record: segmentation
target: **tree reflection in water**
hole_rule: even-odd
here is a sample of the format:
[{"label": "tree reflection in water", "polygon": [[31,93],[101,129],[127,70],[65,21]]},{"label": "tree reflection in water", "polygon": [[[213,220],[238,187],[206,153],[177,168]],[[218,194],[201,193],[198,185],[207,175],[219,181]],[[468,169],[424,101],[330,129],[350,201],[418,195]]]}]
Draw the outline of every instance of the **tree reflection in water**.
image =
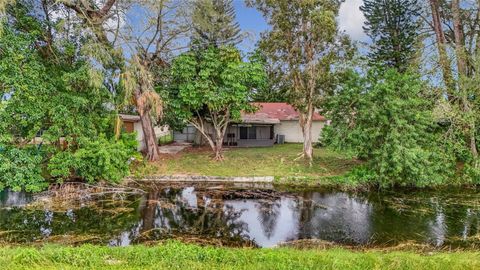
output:
[{"label": "tree reflection in water", "polygon": [[166,189],[155,189],[149,192],[146,199],[142,204],[140,209],[142,220],[142,224],[140,232],[136,240],[140,242],[154,240],[179,237],[187,241],[190,239],[194,240],[203,239],[208,242],[238,246],[250,245],[254,244],[249,239],[247,234],[248,228],[247,224],[238,220],[241,214],[242,210],[235,209],[229,205],[225,205],[221,192],[209,193],[194,190],[193,188],[181,189],[166,188]]},{"label": "tree reflection in water", "polygon": [[219,245],[271,247],[287,241],[305,239],[319,239],[343,244],[360,245],[390,246],[405,242],[425,243],[440,247],[480,247],[480,194],[476,190],[399,192],[361,194],[318,190],[314,191],[286,192],[248,188],[235,189],[221,185],[213,186],[171,185],[167,187],[154,184],[142,187],[149,192],[144,195],[121,196],[122,200],[104,197],[68,209],[26,206],[33,199],[28,194],[5,192],[0,193],[0,241],[10,243],[55,242],[71,244],[96,243],[117,246],[174,238],[189,241]]}]

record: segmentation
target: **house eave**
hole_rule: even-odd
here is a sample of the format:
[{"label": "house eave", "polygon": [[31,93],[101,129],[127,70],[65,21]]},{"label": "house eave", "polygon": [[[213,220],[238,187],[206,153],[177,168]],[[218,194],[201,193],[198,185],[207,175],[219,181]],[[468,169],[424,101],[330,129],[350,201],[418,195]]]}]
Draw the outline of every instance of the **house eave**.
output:
[{"label": "house eave", "polygon": [[136,122],[140,121],[140,116],[136,115],[120,114],[119,113],[119,117],[124,121],[127,121]]}]

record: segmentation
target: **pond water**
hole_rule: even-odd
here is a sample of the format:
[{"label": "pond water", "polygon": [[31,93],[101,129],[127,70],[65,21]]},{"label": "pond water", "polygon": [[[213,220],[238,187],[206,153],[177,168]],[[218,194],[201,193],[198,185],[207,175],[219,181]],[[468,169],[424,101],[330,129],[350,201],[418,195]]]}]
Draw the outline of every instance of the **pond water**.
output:
[{"label": "pond water", "polygon": [[156,184],[151,183],[140,187],[147,192],[143,195],[105,196],[67,207],[46,206],[41,204],[29,205],[34,199],[32,195],[7,191],[0,193],[0,242],[29,244],[33,243],[56,242],[73,244],[92,243],[119,246],[176,238],[219,245],[272,247],[281,243],[301,239],[318,239],[346,245],[375,246],[391,246],[406,242],[428,244],[437,247],[477,247],[480,242],[480,194],[478,190],[472,189],[441,191],[409,191],[385,193],[372,192],[367,194],[322,190],[290,191],[256,186],[241,186],[209,185],[205,186]]}]

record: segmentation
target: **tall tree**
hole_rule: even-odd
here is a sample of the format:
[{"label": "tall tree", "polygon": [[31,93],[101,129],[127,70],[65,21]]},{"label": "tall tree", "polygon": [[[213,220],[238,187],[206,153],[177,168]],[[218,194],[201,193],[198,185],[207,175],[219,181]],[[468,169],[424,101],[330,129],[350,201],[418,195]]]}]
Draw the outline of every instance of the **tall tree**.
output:
[{"label": "tall tree", "polygon": [[[89,1],[61,0],[62,4],[76,12],[77,16],[82,19],[84,25],[93,32],[97,42],[93,48],[99,48],[100,52],[93,50],[94,57],[100,60],[105,69],[116,70],[112,72],[111,76],[120,75],[121,79],[118,94],[122,96],[122,101],[119,105],[119,111],[127,103],[133,100],[136,110],[140,116],[144,138],[147,159],[151,161],[159,160],[159,152],[157,140],[153,126],[158,123],[162,110],[162,100],[155,90],[159,83],[156,76],[160,70],[167,68],[169,59],[172,55],[172,51],[178,48],[177,42],[187,30],[184,22],[180,25],[179,6],[174,1],[164,0],[159,1],[149,0],[138,1],[135,7],[137,14],[141,12],[143,17],[140,21],[132,22],[121,27],[122,15],[130,9],[129,1],[111,0],[104,0],[101,5]],[[113,29],[109,29],[108,25],[112,24],[109,20],[115,20]],[[128,48],[128,53],[122,53]],[[130,60],[125,56],[130,55]]]},{"label": "tall tree", "polygon": [[432,21],[431,25],[435,34],[436,42],[437,44],[439,65],[442,70],[443,80],[447,88],[447,98],[451,99],[454,95],[451,93],[455,86],[454,85],[451,68],[451,61],[449,56],[447,53],[447,40],[443,28],[439,2],[438,0],[430,0],[430,6],[432,17]]},{"label": "tall tree", "polygon": [[373,64],[382,66],[395,68],[401,71],[405,71],[411,63],[415,53],[415,44],[418,37],[419,23],[419,14],[420,8],[418,0],[365,0],[363,4],[360,8],[366,19],[364,29],[368,36],[372,39],[372,43],[369,55]]},{"label": "tall tree", "polygon": [[111,141],[112,133],[111,125],[115,113],[104,104],[113,104],[113,97],[103,83],[103,74],[83,55],[79,53],[87,41],[64,33],[65,29],[59,18],[52,20],[48,13],[55,8],[52,3],[24,0],[19,0],[16,5],[8,6],[8,20],[2,27],[5,33],[0,38],[0,135],[0,164],[0,188],[6,187],[36,191],[46,186],[48,180],[54,181],[66,178],[78,178],[91,180],[119,180],[129,173],[128,161],[137,148],[133,145],[127,146],[121,141]]},{"label": "tall tree", "polygon": [[[207,141],[215,155],[215,160],[223,160],[222,150],[225,133],[230,123],[240,120],[241,112],[255,110],[249,102],[252,93],[251,89],[262,83],[265,76],[261,65],[254,62],[244,62],[238,50],[231,46],[226,47],[210,47],[206,49],[199,49],[182,54],[175,59],[172,66],[173,79],[171,91],[169,93],[168,102],[177,117],[196,127]],[[213,131],[209,126],[213,126]]]},{"label": "tall tree", "polygon": [[[479,53],[480,27],[480,2],[452,0],[453,1],[430,0],[431,22],[427,21],[432,28],[437,46],[438,56],[437,61],[442,71],[446,100],[441,96],[438,102],[442,105],[437,108],[440,117],[450,125],[445,134],[454,142],[462,141],[463,148],[468,149],[470,156],[475,162],[475,167],[480,168],[478,160],[478,128],[479,122],[478,89],[470,84],[478,71],[475,67],[476,58]],[[464,151],[460,148],[459,152]]]},{"label": "tall tree", "polygon": [[403,186],[425,186],[439,184],[443,184],[453,170],[455,162],[444,153],[440,147],[441,137],[434,119],[432,110],[435,101],[426,97],[428,87],[421,81],[419,76],[408,71],[401,73],[395,69],[374,68],[368,71],[366,76],[362,76],[358,72],[351,70],[347,71],[334,96],[330,96],[326,105],[328,112],[327,116],[332,120],[332,124],[325,128],[322,137],[324,143],[344,151],[349,149],[365,162],[363,166],[367,170],[357,169],[353,175],[364,181],[377,184],[382,187]]},{"label": "tall tree", "polygon": [[288,80],[291,87],[288,91],[289,101],[299,113],[304,140],[304,144],[302,156],[311,163],[313,158],[312,135],[312,125],[313,113],[325,94],[330,85],[332,74],[331,69],[337,55],[338,38],[338,31],[336,19],[341,1],[332,0],[291,1],[287,0],[252,0],[247,3],[255,7],[262,12],[271,27],[262,37],[261,44],[262,51],[266,53],[271,61],[280,70],[284,80]]},{"label": "tall tree", "polygon": [[[173,57],[188,46],[179,42],[180,39],[185,39],[190,31],[189,22],[183,14],[184,4],[168,0],[144,0],[139,2],[141,6],[136,9],[137,14],[143,14],[143,30],[136,34],[125,35],[122,31],[119,35],[130,47],[130,52],[133,56],[122,78],[125,89],[124,101],[129,102],[133,99],[141,119],[147,150],[147,159],[156,161],[160,155],[153,126],[158,123],[163,110],[163,102],[156,90],[161,91],[167,87],[164,74],[169,72],[170,62]],[[124,27],[129,29],[126,33],[137,33],[134,28],[130,27],[133,23]]]},{"label": "tall tree", "polygon": [[199,45],[204,47],[213,46],[236,45],[242,41],[243,36],[241,32],[239,24],[236,21],[235,11],[233,5],[233,0],[196,0],[194,3],[194,8],[192,16],[192,23],[194,31],[193,40],[194,45]]}]

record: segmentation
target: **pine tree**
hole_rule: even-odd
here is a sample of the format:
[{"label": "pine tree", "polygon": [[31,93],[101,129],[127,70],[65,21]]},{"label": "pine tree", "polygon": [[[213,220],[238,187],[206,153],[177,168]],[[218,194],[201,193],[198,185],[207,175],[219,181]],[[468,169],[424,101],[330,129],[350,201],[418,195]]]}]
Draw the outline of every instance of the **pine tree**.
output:
[{"label": "pine tree", "polygon": [[217,47],[227,45],[236,45],[241,42],[242,34],[238,22],[236,22],[235,13],[232,0],[197,0],[194,5],[194,9],[192,19],[194,32],[193,37],[193,43],[197,45],[208,47],[209,46]]},{"label": "pine tree", "polygon": [[415,45],[419,26],[418,19],[419,5],[418,0],[365,0],[363,6],[359,7],[366,17],[366,22],[364,28],[367,34],[372,40],[371,51],[369,55],[371,62],[377,65],[383,65],[394,68],[400,71],[405,71],[415,54]]}]

